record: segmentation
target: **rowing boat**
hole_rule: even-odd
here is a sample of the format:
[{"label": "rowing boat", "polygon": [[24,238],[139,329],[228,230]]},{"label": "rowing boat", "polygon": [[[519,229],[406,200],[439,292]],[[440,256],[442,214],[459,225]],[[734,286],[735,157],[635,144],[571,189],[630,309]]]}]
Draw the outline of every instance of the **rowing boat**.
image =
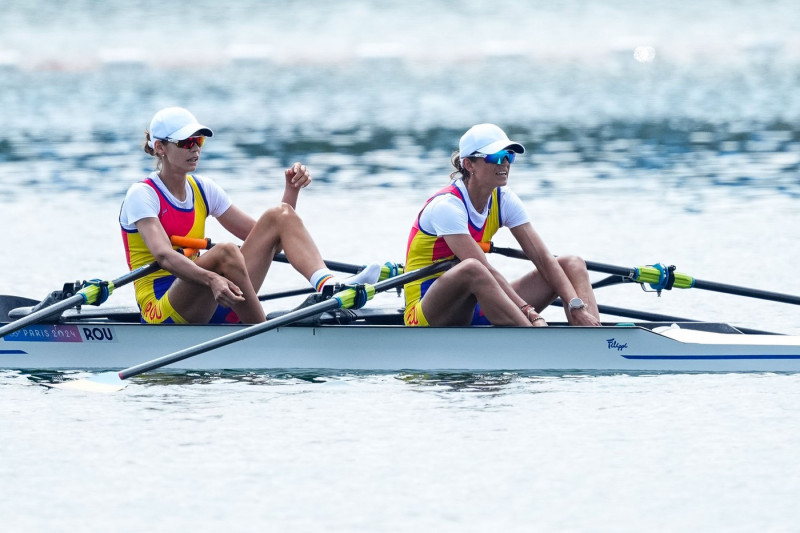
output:
[{"label": "rowing boat", "polygon": [[[557,323],[545,328],[489,327],[450,327],[408,328],[401,325],[402,315],[396,310],[366,309],[329,313],[255,336],[170,365],[170,368],[206,370],[239,369],[329,369],[380,371],[419,370],[629,371],[734,371],[800,372],[800,336],[765,334],[747,334],[727,324],[695,322],[646,322],[608,323],[601,327],[573,327]],[[245,329],[243,325],[152,325],[137,323],[132,312],[93,313],[89,309],[65,314],[61,319],[25,327],[0,339],[0,368],[41,370],[60,369],[112,369],[129,367],[143,360]]]},{"label": "rowing boat", "polygon": [[[449,268],[454,261],[444,261],[408,273],[388,265],[377,285],[343,287],[333,295],[314,294],[300,309],[270,317],[265,323],[251,326],[230,324],[201,325],[141,324],[137,309],[96,308],[114,288],[129,283],[157,264],[148,265],[108,282],[86,282],[81,285],[68,284],[41,302],[16,296],[0,296],[0,368],[36,370],[83,369],[122,369],[111,373],[116,381],[164,367],[201,370],[326,369],[377,371],[489,371],[512,370],[520,371],[755,372],[800,372],[800,336],[779,334],[598,305],[601,314],[642,320],[637,322],[605,322],[599,327],[578,327],[556,323],[544,328],[500,327],[444,327],[410,328],[403,326],[400,309],[361,308],[375,293],[402,288],[403,284]],[[621,283],[636,283],[660,295],[663,290],[692,288],[800,305],[800,297],[700,280],[660,264],[634,268],[587,262],[589,270],[611,275],[592,284],[595,289]],[[523,258],[522,251],[491,246],[489,252]],[[357,271],[360,266],[336,263],[337,268]]]}]

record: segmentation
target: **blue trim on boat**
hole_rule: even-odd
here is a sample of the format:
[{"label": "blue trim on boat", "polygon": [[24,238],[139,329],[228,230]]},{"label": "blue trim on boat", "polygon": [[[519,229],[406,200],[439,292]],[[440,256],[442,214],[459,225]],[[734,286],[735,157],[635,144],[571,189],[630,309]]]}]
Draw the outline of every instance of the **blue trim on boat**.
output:
[{"label": "blue trim on boat", "polygon": [[0,350],[0,355],[27,355],[27,352],[26,352],[22,350]]},{"label": "blue trim on boat", "polygon": [[623,358],[635,360],[751,360],[792,359],[800,359],[800,354],[790,354],[788,355],[693,355],[681,356],[663,355],[659,356],[639,355],[622,355]]}]

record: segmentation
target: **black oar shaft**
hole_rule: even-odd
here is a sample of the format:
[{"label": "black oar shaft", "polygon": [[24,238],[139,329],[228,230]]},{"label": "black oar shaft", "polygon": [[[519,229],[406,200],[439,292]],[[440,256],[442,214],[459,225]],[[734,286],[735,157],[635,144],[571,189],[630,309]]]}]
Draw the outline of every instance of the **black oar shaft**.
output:
[{"label": "black oar shaft", "polygon": [[[360,272],[364,269],[363,265],[358,265],[328,260],[323,260],[326,266],[330,269],[334,271],[353,274],[356,274]],[[279,253],[274,256],[275,261],[288,264],[289,262],[288,258],[283,253]]]},{"label": "black oar shaft", "polygon": [[[278,318],[244,328],[228,334],[128,368],[119,372],[119,379],[125,379],[213,350],[298,321],[329,311],[339,308],[340,303],[335,297],[321,302],[289,313]],[[374,285],[375,293],[393,289],[420,278],[432,275],[447,269],[458,261],[450,260],[432,264],[426,267],[390,278]]]},{"label": "black oar shaft", "polygon": [[[654,313],[635,310],[600,304],[598,304],[598,310],[601,314],[605,314],[615,316],[632,318],[656,322],[663,322],[667,321],[680,322],[698,322],[698,320]],[[554,307],[563,307],[563,303],[560,298],[556,298],[550,305]]]},{"label": "black oar shaft", "polygon": [[142,266],[123,275],[111,282],[115,288],[125,285],[157,271],[161,268],[158,263],[155,261],[147,265]]},{"label": "black oar shaft", "polygon": [[[784,303],[800,305],[800,296],[756,289],[741,287],[733,285],[701,280],[694,278],[692,288],[700,289]],[[587,269],[592,271],[622,276],[633,280],[635,276],[635,269],[590,261],[586,261]],[[492,246],[489,251],[513,258],[528,259],[522,250]]]},{"label": "black oar shaft", "polygon": [[635,273],[634,269],[626,268],[608,264],[591,261],[585,261],[588,270],[626,277],[634,277]]},{"label": "black oar shaft", "polygon": [[[202,239],[173,236],[170,239],[173,245],[197,250],[212,249],[216,244],[206,237]],[[364,269],[364,265],[357,265],[335,261],[323,260],[325,264],[329,269],[341,272],[355,274]],[[277,253],[273,258],[274,261],[290,264],[289,260],[284,253]]]},{"label": "black oar shaft", "polygon": [[[632,318],[639,320],[644,320],[652,322],[704,322],[699,320],[660,314],[605,305],[597,305],[600,313],[614,316]],[[760,334],[777,335],[775,332],[737,326],[735,328],[743,333],[750,334]]]},{"label": "black oar shaft", "polygon": [[755,298],[797,305],[800,305],[800,296],[791,295],[756,289],[754,289],[719,283],[695,279],[693,288],[701,289],[718,292]]},{"label": "black oar shaft", "polygon": [[[602,263],[590,261],[585,261],[588,270],[615,275],[634,277],[635,273],[633,269]],[[502,247],[498,247],[491,245],[490,252],[509,257],[521,259],[528,259],[527,255],[522,250]]]},{"label": "black oar shaft", "polygon": [[314,288],[310,287],[301,288],[273,293],[258,295],[259,301],[264,301],[283,298],[301,295],[308,294],[315,292]]},{"label": "black oar shaft", "polygon": [[598,305],[598,309],[600,313],[615,316],[633,318],[641,320],[645,320],[655,322],[698,322],[698,320],[661,314],[649,312],[634,310],[606,305]]}]

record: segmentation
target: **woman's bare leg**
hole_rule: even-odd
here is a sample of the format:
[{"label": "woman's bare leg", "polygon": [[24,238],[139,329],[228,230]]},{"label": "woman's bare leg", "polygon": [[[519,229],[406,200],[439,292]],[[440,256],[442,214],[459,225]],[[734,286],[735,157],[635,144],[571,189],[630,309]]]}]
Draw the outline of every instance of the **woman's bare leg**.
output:
[{"label": "woman's bare leg", "polygon": [[326,266],[317,247],[300,218],[290,205],[283,203],[278,206],[269,209],[261,216],[241,247],[252,286],[258,291],[265,279],[275,254],[283,250],[292,266],[308,280],[314,272]]},{"label": "woman's bare leg", "polygon": [[[599,318],[599,312],[585,262],[581,257],[569,255],[571,256],[559,256],[557,260],[580,298],[588,305],[588,311]],[[534,270],[512,282],[512,286],[519,295],[536,309],[541,312],[555,300],[557,295],[547,283],[538,271]],[[569,312],[567,308],[568,302],[564,302],[565,312]]]},{"label": "woman's bare leg", "polygon": [[[232,308],[243,323],[259,323],[265,321],[265,314],[250,280],[243,255],[237,245],[230,243],[219,243],[196,260],[196,265],[221,275],[238,286],[245,300],[236,304]],[[210,289],[205,286],[178,279],[169,289],[170,302],[178,313],[186,320],[191,323],[207,323],[211,318],[218,305]]]},{"label": "woman's bare leg", "polygon": [[[588,311],[597,318],[599,319],[599,312],[594,292],[585,262],[581,257],[570,255],[559,257],[558,260],[562,268],[575,289],[578,295],[588,307]],[[565,310],[568,313],[568,302],[564,302]]]},{"label": "woman's bare leg", "polygon": [[479,303],[484,314],[493,325],[531,326],[531,324],[522,312],[506,294],[485,266],[475,259],[467,259],[448,270],[431,286],[422,299],[422,310],[430,325],[470,325],[475,305]]}]

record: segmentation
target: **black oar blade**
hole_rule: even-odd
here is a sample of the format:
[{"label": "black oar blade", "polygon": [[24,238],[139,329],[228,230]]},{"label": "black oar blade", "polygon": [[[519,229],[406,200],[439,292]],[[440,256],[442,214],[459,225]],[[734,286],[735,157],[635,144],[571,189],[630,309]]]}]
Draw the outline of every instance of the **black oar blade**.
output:
[{"label": "black oar blade", "polygon": [[[0,327],[0,338],[32,324],[60,315],[63,311],[86,303],[98,305],[96,298],[98,293],[96,285],[91,284],[70,297],[46,306],[26,316]],[[116,288],[126,285],[156,271],[160,268],[157,262],[152,262],[129,272],[110,282],[101,282],[107,287],[109,295]]]},{"label": "black oar blade", "polygon": [[27,308],[32,307],[38,304],[39,300],[32,299],[18,296],[6,295],[0,295],[0,322],[9,322],[12,320],[9,315],[12,310],[20,308]]},{"label": "black oar blade", "polygon": [[65,310],[76,306],[83,302],[83,297],[80,293],[67,299],[52,305],[45,307],[1,327],[0,328],[0,338],[17,331],[25,327],[58,315]]}]

